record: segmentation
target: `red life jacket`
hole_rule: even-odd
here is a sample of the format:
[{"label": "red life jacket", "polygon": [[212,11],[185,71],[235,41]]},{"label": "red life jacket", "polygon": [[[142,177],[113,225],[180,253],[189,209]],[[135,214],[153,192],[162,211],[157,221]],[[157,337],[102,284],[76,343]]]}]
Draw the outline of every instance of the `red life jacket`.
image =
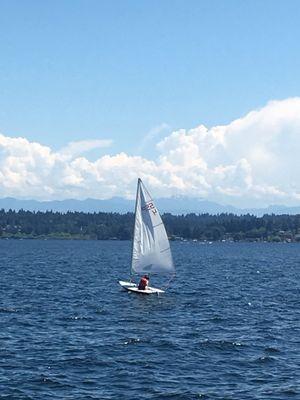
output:
[{"label": "red life jacket", "polygon": [[144,277],[142,277],[139,284],[138,289],[141,290],[145,290],[145,289],[148,284],[148,280]]}]

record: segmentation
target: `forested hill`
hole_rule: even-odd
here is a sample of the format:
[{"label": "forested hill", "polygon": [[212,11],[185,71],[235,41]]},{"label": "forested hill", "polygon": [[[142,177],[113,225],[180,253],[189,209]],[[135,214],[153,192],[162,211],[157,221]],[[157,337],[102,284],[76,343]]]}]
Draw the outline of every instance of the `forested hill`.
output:
[{"label": "forested hill", "polygon": [[[0,210],[0,238],[45,238],[96,239],[100,240],[113,239],[127,240],[132,238],[134,217],[132,213],[121,214],[117,213],[94,213],[72,212],[63,213],[55,212],[38,212],[5,210]],[[179,216],[164,213],[162,217],[165,223],[167,232],[171,239],[178,240],[186,239],[191,240],[206,240],[210,241],[221,240],[256,240],[279,241],[300,241],[300,215],[266,215],[259,217],[250,215],[238,216],[231,214],[210,215],[206,214],[191,214]]]}]

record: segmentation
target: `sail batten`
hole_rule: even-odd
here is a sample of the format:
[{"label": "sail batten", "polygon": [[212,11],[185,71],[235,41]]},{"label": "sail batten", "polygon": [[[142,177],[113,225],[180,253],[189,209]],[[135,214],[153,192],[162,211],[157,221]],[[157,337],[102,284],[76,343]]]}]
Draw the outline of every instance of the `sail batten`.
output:
[{"label": "sail batten", "polygon": [[163,225],[163,223],[160,223],[152,227],[154,228],[154,229],[160,226],[161,225]]},{"label": "sail batten", "polygon": [[132,256],[131,273],[157,273],[161,274],[172,273],[174,272],[174,267],[169,242],[165,228],[159,213],[151,196],[140,179],[139,178],[138,183],[136,201],[135,218]]}]

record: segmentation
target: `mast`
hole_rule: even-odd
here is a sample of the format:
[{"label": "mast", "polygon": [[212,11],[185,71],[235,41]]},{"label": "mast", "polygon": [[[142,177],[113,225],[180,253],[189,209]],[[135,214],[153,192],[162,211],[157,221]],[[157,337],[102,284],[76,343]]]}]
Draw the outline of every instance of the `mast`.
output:
[{"label": "mast", "polygon": [[133,258],[133,253],[134,241],[136,229],[136,215],[138,200],[138,196],[141,183],[142,182],[140,178],[138,178],[136,194],[135,208],[134,215],[134,226],[132,242],[131,262],[130,275],[130,280],[132,280],[133,270],[132,272]]}]

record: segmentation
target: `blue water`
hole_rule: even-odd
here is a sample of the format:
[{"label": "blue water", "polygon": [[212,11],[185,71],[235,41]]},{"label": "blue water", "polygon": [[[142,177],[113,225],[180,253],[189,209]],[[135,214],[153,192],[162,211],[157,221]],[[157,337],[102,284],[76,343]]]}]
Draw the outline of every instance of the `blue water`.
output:
[{"label": "blue water", "polygon": [[183,242],[171,243],[177,270],[177,277],[166,294],[161,296],[143,296],[125,292],[117,284],[117,278],[127,278],[131,247],[130,242],[64,241],[2,241],[0,245],[1,256],[0,333],[0,399],[7,399],[188,399],[281,399],[300,399],[300,244],[222,243],[206,244]]}]

